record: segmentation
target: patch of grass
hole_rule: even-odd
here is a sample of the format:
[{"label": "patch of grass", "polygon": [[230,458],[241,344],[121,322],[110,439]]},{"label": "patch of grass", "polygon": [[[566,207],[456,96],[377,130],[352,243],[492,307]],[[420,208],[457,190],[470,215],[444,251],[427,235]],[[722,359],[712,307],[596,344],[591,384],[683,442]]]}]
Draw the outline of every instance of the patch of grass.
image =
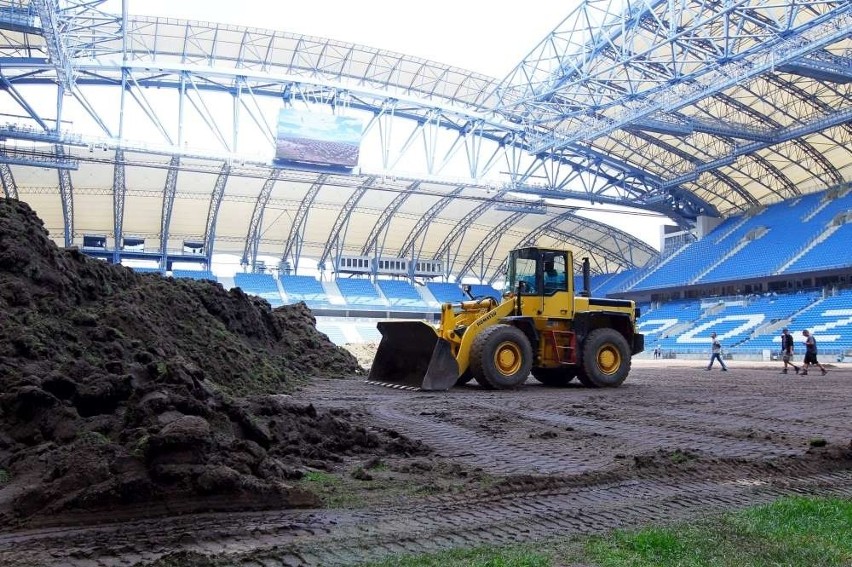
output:
[{"label": "patch of grass", "polygon": [[0,486],[2,486],[8,483],[11,479],[11,474],[5,469],[0,468]]},{"label": "patch of grass", "polygon": [[591,538],[586,545],[586,552],[596,565],[603,567],[655,567],[661,565],[676,565],[684,567],[756,567],[804,566],[839,567],[852,564],[852,520],[852,501],[831,499],[784,498],[772,504],[749,509],[688,525],[681,525],[670,528],[651,528],[633,532],[618,531],[607,536]]},{"label": "patch of grass", "polygon": [[362,564],[362,567],[551,567],[567,565],[583,565],[587,567],[808,567],[848,567],[852,562],[852,499],[790,497],[781,499],[771,504],[706,519],[690,524],[680,524],[668,527],[653,527],[632,531],[620,530],[598,536],[567,539],[553,539],[533,545],[496,546],[413,556],[395,556],[376,562]]},{"label": "patch of grass", "polygon": [[363,504],[362,499],[357,490],[350,490],[347,481],[331,473],[320,471],[308,471],[299,482],[300,487],[317,495],[326,507],[347,508],[357,507]]},{"label": "patch of grass", "polygon": [[694,456],[688,453],[682,451],[677,449],[669,455],[670,461],[674,464],[681,464],[689,461],[694,459]]}]

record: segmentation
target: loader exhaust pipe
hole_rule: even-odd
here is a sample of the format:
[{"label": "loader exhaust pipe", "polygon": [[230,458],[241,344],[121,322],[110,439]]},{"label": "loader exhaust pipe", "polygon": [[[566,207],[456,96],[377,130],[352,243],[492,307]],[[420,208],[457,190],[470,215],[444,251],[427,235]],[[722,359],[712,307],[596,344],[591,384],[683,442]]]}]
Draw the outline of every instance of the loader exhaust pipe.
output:
[{"label": "loader exhaust pipe", "polygon": [[580,295],[583,297],[591,297],[590,280],[590,262],[588,257],[584,257],[582,260],[582,269],[583,285],[583,289]]}]

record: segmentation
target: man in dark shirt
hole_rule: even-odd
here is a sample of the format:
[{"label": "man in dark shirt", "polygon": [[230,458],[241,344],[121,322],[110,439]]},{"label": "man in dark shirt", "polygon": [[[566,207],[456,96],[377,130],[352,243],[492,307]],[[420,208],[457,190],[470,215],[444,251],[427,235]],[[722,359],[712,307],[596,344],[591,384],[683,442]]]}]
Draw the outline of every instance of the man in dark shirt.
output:
[{"label": "man in dark shirt", "polygon": [[783,328],[781,335],[781,356],[784,363],[782,374],[788,374],[788,366],[792,366],[796,374],[799,374],[799,367],[791,362],[794,350],[794,343],[793,336],[789,333],[787,328]]}]

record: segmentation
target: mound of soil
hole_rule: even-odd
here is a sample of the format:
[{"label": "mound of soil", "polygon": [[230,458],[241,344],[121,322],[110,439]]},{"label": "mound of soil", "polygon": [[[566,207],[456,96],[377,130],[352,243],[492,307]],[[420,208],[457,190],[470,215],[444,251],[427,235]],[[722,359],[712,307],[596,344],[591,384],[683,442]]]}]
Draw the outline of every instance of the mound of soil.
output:
[{"label": "mound of soil", "polygon": [[32,209],[23,202],[0,199],[0,520],[5,522],[75,510],[115,509],[125,506],[155,510],[160,503],[185,512],[177,503],[194,503],[206,509],[302,506],[319,504],[315,496],[292,487],[307,468],[328,468],[348,455],[419,454],[427,449],[391,432],[369,430],[345,411],[319,413],[310,403],[294,403],[286,394],[315,376],[344,378],[363,373],[355,358],[316,330],[314,317],[304,303],[272,309],[265,300],[207,281],[164,278],[156,274],[142,274],[55,246]]}]

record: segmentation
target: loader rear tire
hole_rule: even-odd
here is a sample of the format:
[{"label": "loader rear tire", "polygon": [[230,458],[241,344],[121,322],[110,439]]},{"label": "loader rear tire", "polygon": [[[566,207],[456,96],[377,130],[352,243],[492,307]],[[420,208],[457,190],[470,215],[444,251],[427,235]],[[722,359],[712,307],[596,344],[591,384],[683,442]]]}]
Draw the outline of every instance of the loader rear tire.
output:
[{"label": "loader rear tire", "polygon": [[532,368],[532,374],[535,379],[546,386],[558,387],[562,387],[566,386],[574,379],[577,374],[576,368],[560,367],[556,368]]},{"label": "loader rear tire", "polygon": [[507,389],[514,388],[525,382],[530,373],[533,358],[531,345],[525,334],[519,329],[510,325],[499,324],[485,329],[475,339],[471,347],[470,368],[474,377],[479,384],[488,389]]},{"label": "loader rear tire", "polygon": [[584,377],[594,387],[618,387],[623,383],[629,372],[631,365],[631,350],[625,338],[616,329],[606,328],[592,330],[584,341],[582,349],[582,365],[581,380],[585,385]]}]

